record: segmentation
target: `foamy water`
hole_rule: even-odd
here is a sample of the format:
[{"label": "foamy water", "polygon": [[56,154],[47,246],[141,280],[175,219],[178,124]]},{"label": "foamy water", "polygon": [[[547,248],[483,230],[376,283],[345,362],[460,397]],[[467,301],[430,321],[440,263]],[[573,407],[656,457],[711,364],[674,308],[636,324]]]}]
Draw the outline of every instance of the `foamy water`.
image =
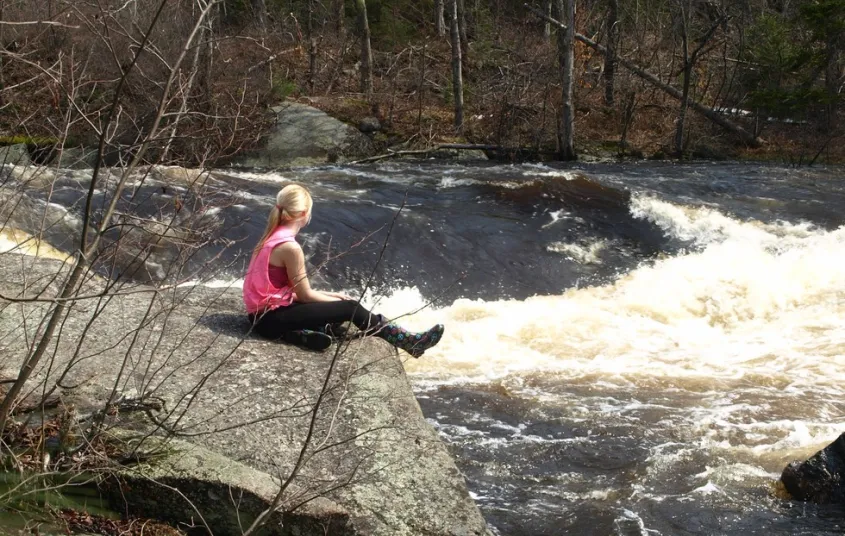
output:
[{"label": "foamy water", "polygon": [[[756,222],[739,222],[712,209],[682,207],[647,197],[633,202],[631,211],[639,217],[651,219],[676,238],[695,241],[700,250],[646,264],[606,286],[573,289],[557,296],[539,296],[523,300],[489,301],[462,299],[445,308],[428,308],[402,320],[420,330],[438,321],[448,326],[443,341],[422,359],[408,362],[406,366],[416,377],[428,379],[490,379],[528,371],[553,371],[566,377],[593,375],[699,376],[737,378],[750,374],[768,376],[788,375],[798,382],[817,385],[845,379],[845,259],[845,227],[829,232],[801,224],[764,225]],[[382,300],[377,308],[394,317],[426,305],[420,293],[407,287]]]},{"label": "foamy water", "polygon": [[[702,533],[749,534],[749,529],[769,522],[790,531],[816,525],[815,535],[836,532],[834,521],[795,521],[779,512],[771,490],[787,461],[806,458],[845,431],[840,411],[845,361],[845,227],[827,231],[802,223],[740,221],[711,208],[685,207],[642,196],[631,201],[632,214],[655,222],[670,236],[691,244],[688,252],[644,264],[607,285],[571,289],[559,295],[497,301],[459,300],[446,307],[426,309],[402,320],[420,330],[437,321],[447,325],[443,341],[419,359],[404,362],[423,404],[445,441],[458,452],[488,519],[505,534],[681,534],[688,527],[705,527]],[[384,300],[380,307],[396,315],[425,305],[420,293],[405,287]],[[560,249],[592,263],[581,246]],[[565,520],[580,520],[572,528]]]}]

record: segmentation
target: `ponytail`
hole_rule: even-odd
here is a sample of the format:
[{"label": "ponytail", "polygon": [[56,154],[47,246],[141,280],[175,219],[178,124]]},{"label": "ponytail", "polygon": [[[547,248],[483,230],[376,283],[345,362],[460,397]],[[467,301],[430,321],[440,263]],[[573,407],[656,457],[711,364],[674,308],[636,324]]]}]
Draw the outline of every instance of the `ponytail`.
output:
[{"label": "ponytail", "polygon": [[276,197],[276,202],[270,213],[264,233],[253,251],[253,257],[258,254],[266,241],[275,230],[280,226],[302,217],[303,213],[310,213],[313,203],[310,193],[305,187],[298,184],[289,184],[280,190]]}]

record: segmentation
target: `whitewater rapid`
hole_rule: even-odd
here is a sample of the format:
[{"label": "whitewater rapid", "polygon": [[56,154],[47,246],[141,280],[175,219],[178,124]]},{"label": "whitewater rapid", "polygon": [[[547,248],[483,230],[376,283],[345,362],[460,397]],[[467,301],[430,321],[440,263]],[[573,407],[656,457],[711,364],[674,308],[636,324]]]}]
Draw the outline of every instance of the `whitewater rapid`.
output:
[{"label": "whitewater rapid", "polygon": [[[774,381],[788,377],[791,390],[806,385],[836,385],[845,377],[845,226],[829,232],[806,224],[742,222],[712,208],[680,206],[651,197],[634,197],[630,210],[637,217],[653,221],[672,237],[693,242],[693,246],[679,255],[645,263],[607,285],[572,289],[555,296],[538,296],[522,300],[489,301],[461,299],[443,308],[428,307],[401,320],[420,330],[438,321],[448,326],[443,341],[419,360],[409,360],[405,366],[417,379],[480,381],[525,372],[552,371],[565,377],[601,376],[740,377],[755,375]],[[396,318],[427,305],[418,291],[404,287],[374,304],[378,309]]]}]

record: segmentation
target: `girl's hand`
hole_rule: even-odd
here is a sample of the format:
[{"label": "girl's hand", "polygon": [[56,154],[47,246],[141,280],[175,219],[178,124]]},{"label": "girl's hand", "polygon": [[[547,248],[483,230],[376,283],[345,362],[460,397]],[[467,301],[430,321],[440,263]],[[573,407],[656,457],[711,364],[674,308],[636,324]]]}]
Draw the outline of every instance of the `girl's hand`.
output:
[{"label": "girl's hand", "polygon": [[344,300],[355,301],[353,300],[355,299],[348,295],[343,293],[333,292],[326,292],[327,295],[334,297],[340,300]]}]

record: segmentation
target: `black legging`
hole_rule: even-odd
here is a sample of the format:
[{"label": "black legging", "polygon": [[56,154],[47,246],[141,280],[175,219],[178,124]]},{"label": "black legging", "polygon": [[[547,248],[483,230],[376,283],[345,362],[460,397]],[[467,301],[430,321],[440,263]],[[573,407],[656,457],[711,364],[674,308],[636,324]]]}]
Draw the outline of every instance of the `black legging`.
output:
[{"label": "black legging", "polygon": [[254,323],[254,330],[263,337],[271,339],[278,339],[286,332],[297,330],[308,329],[316,330],[324,328],[328,325],[351,321],[359,330],[367,330],[377,326],[383,321],[381,315],[375,315],[356,301],[349,300],[305,303],[295,302],[288,306],[277,308],[260,315],[249,315],[250,321]]}]

